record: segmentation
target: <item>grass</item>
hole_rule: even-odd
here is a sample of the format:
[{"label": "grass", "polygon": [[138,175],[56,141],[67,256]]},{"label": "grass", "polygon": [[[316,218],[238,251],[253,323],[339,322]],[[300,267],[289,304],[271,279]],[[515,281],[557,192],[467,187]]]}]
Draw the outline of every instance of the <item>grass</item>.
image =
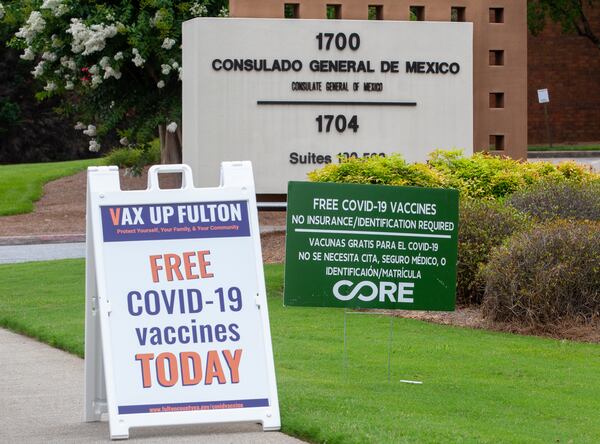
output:
[{"label": "grass", "polygon": [[540,146],[536,145],[534,146],[529,146],[527,151],[600,151],[600,145],[553,145],[552,147],[548,146]]},{"label": "grass", "polygon": [[[460,442],[487,443],[518,442],[598,442],[600,423],[597,419],[600,403],[600,346],[437,325],[397,318],[393,324],[392,382],[387,383],[387,353],[389,318],[371,315],[348,315],[348,367],[343,368],[343,312],[339,309],[283,308],[281,294],[283,266],[267,265],[266,273],[273,341],[284,432],[315,442],[341,443]],[[83,354],[84,296],[84,260],[63,261],[0,265],[0,325],[22,332],[79,355]],[[402,384],[399,379],[424,381],[423,385]]]},{"label": "grass", "polygon": [[44,163],[0,165],[0,216],[28,213],[33,211],[33,203],[42,197],[43,185],[50,181],[79,172],[89,166],[103,164],[103,159],[89,159],[63,162]]}]

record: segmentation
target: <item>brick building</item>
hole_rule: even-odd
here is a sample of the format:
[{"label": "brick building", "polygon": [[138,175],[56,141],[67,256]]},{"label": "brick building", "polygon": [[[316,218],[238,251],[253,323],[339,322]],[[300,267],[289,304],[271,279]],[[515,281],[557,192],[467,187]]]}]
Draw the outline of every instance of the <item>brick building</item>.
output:
[{"label": "brick building", "polygon": [[[528,139],[530,144],[547,143],[546,131],[543,108],[537,101],[537,89],[548,88],[550,96],[548,107],[552,137],[555,142],[600,142],[600,48],[594,46],[589,39],[575,35],[566,35],[561,32],[560,26],[549,23],[544,31],[537,37],[528,35]],[[600,36],[600,5],[588,14],[592,28]]]}]

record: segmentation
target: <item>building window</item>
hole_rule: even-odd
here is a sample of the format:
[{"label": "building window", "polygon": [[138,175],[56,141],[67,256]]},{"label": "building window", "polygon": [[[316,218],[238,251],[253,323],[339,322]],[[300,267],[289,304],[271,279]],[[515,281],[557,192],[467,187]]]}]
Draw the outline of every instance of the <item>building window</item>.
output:
[{"label": "building window", "polygon": [[425,19],[425,7],[423,6],[410,6],[409,11],[409,20],[412,21],[424,21]]},{"label": "building window", "polygon": [[465,22],[466,20],[466,8],[464,7],[451,7],[451,21],[454,22]]},{"label": "building window", "polygon": [[326,6],[326,18],[329,19],[341,19],[342,6],[338,4],[329,4],[327,5]]},{"label": "building window", "polygon": [[294,19],[295,18],[299,18],[299,4],[297,3],[288,3],[284,4],[284,18]]},{"label": "building window", "polygon": [[492,108],[504,108],[504,93],[502,92],[491,92],[493,93],[489,93],[489,107]]},{"label": "building window", "polygon": [[500,8],[496,7],[497,8],[490,8],[489,11],[489,22],[492,23],[504,23],[504,8]]},{"label": "building window", "polygon": [[500,151],[504,150],[504,143],[505,139],[504,135],[490,135],[489,140],[489,149],[493,151]]},{"label": "building window", "polygon": [[504,50],[490,50],[489,53],[489,65],[492,66],[500,66],[504,65]]},{"label": "building window", "polygon": [[368,8],[368,19],[371,20],[383,20],[383,5],[369,5]]}]

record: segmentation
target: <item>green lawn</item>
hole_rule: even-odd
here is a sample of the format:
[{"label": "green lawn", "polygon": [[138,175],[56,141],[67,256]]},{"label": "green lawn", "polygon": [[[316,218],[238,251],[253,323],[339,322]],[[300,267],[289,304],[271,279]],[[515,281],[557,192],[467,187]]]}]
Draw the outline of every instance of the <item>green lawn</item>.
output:
[{"label": "green lawn", "polygon": [[42,197],[43,184],[62,177],[74,174],[84,169],[88,166],[103,164],[103,159],[82,160],[61,162],[26,164],[0,165],[0,216],[27,213],[33,211],[33,203]]},{"label": "green lawn", "polygon": [[[369,315],[348,315],[348,370],[343,371],[343,311],[336,309],[283,308],[281,294],[283,266],[267,265],[266,270],[273,341],[284,432],[315,442],[339,443],[460,442],[486,443],[519,442],[535,443],[600,442],[600,346],[436,325],[413,320],[394,320],[393,340],[392,383],[387,383],[387,350],[389,318]],[[0,324],[25,333],[80,355],[83,351],[84,299],[84,260],[65,260],[0,266]],[[402,384],[399,379],[424,381],[423,385]]]},{"label": "green lawn", "polygon": [[600,151],[600,145],[553,145],[553,147],[547,146],[541,146],[535,145],[537,146],[529,146],[527,151]]}]

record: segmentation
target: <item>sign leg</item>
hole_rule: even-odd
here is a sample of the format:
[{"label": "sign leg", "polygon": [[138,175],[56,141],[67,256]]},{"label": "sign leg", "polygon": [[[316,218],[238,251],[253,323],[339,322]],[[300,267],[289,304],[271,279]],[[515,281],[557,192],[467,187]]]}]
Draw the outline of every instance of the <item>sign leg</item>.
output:
[{"label": "sign leg", "polygon": [[393,328],[393,324],[394,316],[390,316],[389,329],[388,353],[388,384],[391,380],[391,356],[392,344]]},{"label": "sign leg", "polygon": [[344,317],[343,338],[343,367],[344,377],[347,378],[347,365],[348,367],[347,358],[347,309],[344,309]]}]

